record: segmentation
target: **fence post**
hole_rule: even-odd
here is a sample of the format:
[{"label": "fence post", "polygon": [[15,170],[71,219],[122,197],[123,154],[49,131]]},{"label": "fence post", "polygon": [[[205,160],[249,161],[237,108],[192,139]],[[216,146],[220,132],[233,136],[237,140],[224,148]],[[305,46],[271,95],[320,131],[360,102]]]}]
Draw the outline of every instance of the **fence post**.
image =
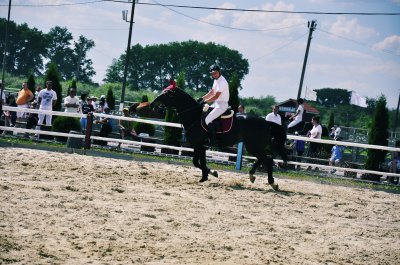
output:
[{"label": "fence post", "polygon": [[91,137],[93,121],[93,113],[91,112],[90,111],[87,115],[87,124],[85,134],[85,140],[84,149],[90,149],[91,147]]},{"label": "fence post", "polygon": [[238,149],[237,153],[236,164],[236,170],[241,170],[242,164],[243,148],[243,142],[239,142],[241,143],[238,143],[237,149]]}]

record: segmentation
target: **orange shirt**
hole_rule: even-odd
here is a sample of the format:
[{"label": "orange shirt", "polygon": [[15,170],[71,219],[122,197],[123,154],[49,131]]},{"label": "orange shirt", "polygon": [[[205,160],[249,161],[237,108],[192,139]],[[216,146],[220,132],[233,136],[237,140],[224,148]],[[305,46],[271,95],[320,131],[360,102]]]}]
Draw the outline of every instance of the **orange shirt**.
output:
[{"label": "orange shirt", "polygon": [[16,101],[17,105],[23,105],[27,104],[29,100],[33,98],[33,93],[28,89],[21,89],[23,90],[19,91],[18,96]]}]

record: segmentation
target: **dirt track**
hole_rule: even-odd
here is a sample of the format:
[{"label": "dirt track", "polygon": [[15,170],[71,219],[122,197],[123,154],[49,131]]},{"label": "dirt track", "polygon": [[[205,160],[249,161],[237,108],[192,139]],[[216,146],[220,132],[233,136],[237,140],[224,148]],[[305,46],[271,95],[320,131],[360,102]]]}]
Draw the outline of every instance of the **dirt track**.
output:
[{"label": "dirt track", "polygon": [[246,175],[221,171],[219,180],[214,178],[203,184],[199,184],[200,171],[189,166],[181,166],[164,163],[136,162],[13,148],[0,148],[3,159],[0,168],[0,264],[198,264],[400,264],[400,218],[399,195],[382,192],[283,179],[276,179],[283,191],[276,192],[266,185],[266,178],[257,178],[255,185],[249,182]]}]

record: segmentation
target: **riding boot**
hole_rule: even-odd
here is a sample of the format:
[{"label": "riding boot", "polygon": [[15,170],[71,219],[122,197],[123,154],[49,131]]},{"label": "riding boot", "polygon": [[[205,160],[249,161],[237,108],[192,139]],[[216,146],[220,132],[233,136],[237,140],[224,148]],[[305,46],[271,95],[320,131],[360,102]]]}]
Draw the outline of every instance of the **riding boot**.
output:
[{"label": "riding boot", "polygon": [[210,143],[211,146],[216,146],[217,142],[216,133],[216,127],[214,123],[215,122],[211,122],[208,126],[209,135]]}]

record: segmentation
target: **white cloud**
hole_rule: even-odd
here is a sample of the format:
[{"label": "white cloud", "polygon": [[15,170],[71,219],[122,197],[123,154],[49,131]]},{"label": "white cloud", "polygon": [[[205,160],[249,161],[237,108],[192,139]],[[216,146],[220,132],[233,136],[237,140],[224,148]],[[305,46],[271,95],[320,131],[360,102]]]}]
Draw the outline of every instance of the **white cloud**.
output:
[{"label": "white cloud", "polygon": [[365,27],[360,24],[357,19],[352,19],[348,20],[345,16],[338,16],[337,19],[332,25],[330,29],[330,32],[340,36],[358,40],[366,39],[375,36],[379,35],[378,34],[374,29]]},{"label": "white cloud", "polygon": [[[378,43],[373,46],[374,49],[382,50],[393,51],[398,54],[400,55],[400,36],[398,35],[393,35],[391,36],[386,38],[382,41]],[[400,0],[399,1],[400,3]]]},{"label": "white cloud", "polygon": [[[220,24],[222,25],[227,22],[228,16],[227,18],[228,12],[223,11],[219,10],[216,10],[215,12],[201,19],[203,21],[214,24]],[[235,8],[237,7],[233,4],[229,3],[225,3],[222,5],[217,7],[220,8]]]},{"label": "white cloud", "polygon": [[326,46],[318,44],[314,45],[317,52],[326,56],[331,55],[336,57],[334,58],[342,57],[346,58],[363,59],[369,59],[373,58],[372,56],[365,53],[360,52],[360,51],[345,49],[339,49]]}]

